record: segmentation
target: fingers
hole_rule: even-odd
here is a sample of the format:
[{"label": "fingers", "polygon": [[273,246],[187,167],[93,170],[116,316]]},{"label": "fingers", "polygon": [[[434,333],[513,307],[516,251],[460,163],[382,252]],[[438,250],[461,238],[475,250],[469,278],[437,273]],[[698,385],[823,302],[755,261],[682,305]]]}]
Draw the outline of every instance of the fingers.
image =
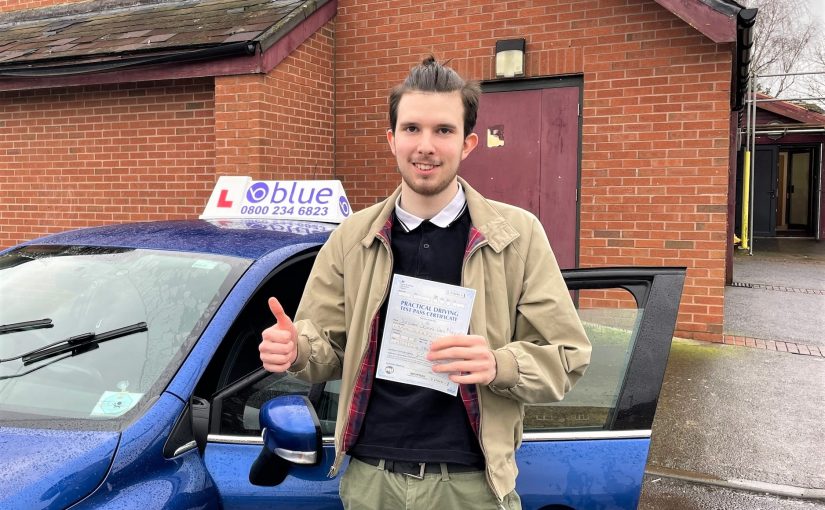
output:
[{"label": "fingers", "polygon": [[281,329],[289,329],[293,328],[292,320],[290,318],[284,311],[282,306],[276,298],[270,296],[268,303],[270,309],[277,322],[277,326]]},{"label": "fingers", "polygon": [[490,364],[487,359],[478,359],[476,360],[456,360],[440,363],[435,363],[433,366],[433,371],[439,373],[463,373],[478,372],[488,370],[490,366]]},{"label": "fingers", "polygon": [[490,351],[485,338],[477,335],[455,335],[442,337],[435,340],[431,343],[430,349],[427,355],[427,359],[431,361],[435,361],[447,359],[468,359],[483,356]]},{"label": "fingers", "polygon": [[437,373],[447,373],[451,381],[461,384],[488,384],[494,380],[496,375],[496,364],[493,356],[489,359],[465,360],[458,360],[447,362],[434,364],[432,370]]},{"label": "fingers", "polygon": [[490,375],[488,372],[478,372],[477,373],[455,374],[450,374],[449,379],[453,382],[460,384],[473,384],[488,385],[494,380],[495,374]]},{"label": "fingers", "polygon": [[290,354],[295,347],[294,341],[291,335],[287,332],[278,330],[273,326],[262,333],[262,341],[259,347],[259,351],[263,354],[281,355],[286,354]]},{"label": "fingers", "polygon": [[432,342],[430,349],[432,352],[451,347],[471,347],[476,346],[487,347],[487,342],[484,337],[477,335],[452,335],[438,338]]},{"label": "fingers", "polygon": [[457,335],[444,337],[434,340],[425,358],[434,363],[432,370],[437,373],[447,373],[452,381],[461,384],[488,384],[494,380],[497,372],[495,357],[489,348],[485,338],[477,335]]},{"label": "fingers", "polygon": [[271,372],[286,372],[297,357],[297,346],[290,332],[278,329],[277,326],[272,326],[262,332],[262,341],[259,345],[260,358],[265,369]]}]

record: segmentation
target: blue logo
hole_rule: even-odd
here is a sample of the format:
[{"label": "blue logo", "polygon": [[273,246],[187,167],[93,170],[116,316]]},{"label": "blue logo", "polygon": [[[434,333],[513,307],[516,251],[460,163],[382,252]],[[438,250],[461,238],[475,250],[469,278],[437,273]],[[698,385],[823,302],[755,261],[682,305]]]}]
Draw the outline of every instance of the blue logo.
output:
[{"label": "blue logo", "polygon": [[346,198],[347,197],[341,196],[339,199],[339,209],[344,216],[349,216],[350,212],[351,212],[349,203],[348,202]]},{"label": "blue logo", "polygon": [[249,187],[247,191],[246,198],[248,202],[253,203],[258,203],[268,196],[269,192],[269,188],[265,182],[258,182]]}]

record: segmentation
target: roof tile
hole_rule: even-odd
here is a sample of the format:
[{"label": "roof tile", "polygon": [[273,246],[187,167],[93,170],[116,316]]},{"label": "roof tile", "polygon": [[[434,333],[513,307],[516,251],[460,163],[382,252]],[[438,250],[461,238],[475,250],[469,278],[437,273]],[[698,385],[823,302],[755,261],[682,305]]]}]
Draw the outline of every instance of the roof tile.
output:
[{"label": "roof tile", "polygon": [[73,38],[66,38],[54,41],[51,41],[46,44],[46,46],[61,46],[77,40],[79,38],[75,37],[71,37]]},{"label": "roof tile", "polygon": [[148,34],[153,30],[147,29],[143,30],[128,32],[124,34],[121,34],[116,38],[121,39],[136,38],[144,36]]}]

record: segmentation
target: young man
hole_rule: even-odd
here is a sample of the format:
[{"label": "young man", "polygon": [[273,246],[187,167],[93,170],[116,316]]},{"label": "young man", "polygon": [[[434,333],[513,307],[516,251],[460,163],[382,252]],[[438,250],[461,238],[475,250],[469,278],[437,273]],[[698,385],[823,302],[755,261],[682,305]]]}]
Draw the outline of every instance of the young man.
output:
[{"label": "young man", "polygon": [[[346,508],[519,508],[514,451],[521,444],[523,404],[559,401],[584,372],[590,358],[590,347],[540,222],[532,214],[512,206],[487,200],[457,176],[460,164],[479,143],[474,129],[480,93],[479,85],[463,81],[456,72],[430,57],[411,70],[409,77],[390,94],[390,128],[386,135],[402,179],[399,187],[388,199],[353,215],[333,232],[315,262],[293,324],[274,297],[269,302],[277,323],[263,332],[260,354],[265,369],[275,372],[287,371],[310,382],[342,379],[336,430],[336,459],[330,474],[338,473],[345,453],[352,457],[339,487]],[[415,385],[376,378],[375,371],[394,273],[471,288],[476,291],[468,333],[434,339],[426,356],[436,373],[446,373],[460,388],[456,396]]]}]

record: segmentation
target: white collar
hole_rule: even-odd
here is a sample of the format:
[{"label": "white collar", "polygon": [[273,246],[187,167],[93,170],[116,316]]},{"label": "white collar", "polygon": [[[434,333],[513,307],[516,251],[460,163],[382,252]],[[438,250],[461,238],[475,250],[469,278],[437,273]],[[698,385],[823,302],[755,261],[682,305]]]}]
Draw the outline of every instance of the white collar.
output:
[{"label": "white collar", "polygon": [[[466,206],[466,198],[463,188],[459,182],[457,192],[453,199],[440,211],[428,221],[441,228],[446,228],[462,214]],[[400,205],[401,195],[399,194],[395,204],[395,212],[398,219],[405,231],[409,232],[417,228],[425,220],[414,215],[404,210]]]}]

